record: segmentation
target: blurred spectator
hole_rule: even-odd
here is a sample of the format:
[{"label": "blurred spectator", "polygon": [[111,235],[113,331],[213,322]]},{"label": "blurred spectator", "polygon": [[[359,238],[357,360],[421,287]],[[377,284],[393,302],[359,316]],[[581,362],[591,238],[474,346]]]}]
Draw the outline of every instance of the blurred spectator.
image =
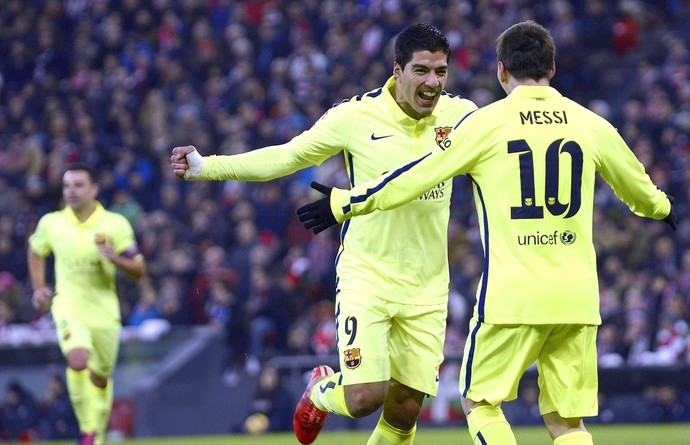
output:
[{"label": "blurred spectator", "polygon": [[6,401],[2,409],[6,429],[10,439],[25,442],[35,440],[38,436],[39,417],[40,413],[38,404],[32,394],[18,380],[14,380],[8,383],[6,390]]},{"label": "blurred spectator", "polygon": [[158,319],[162,317],[158,306],[158,298],[156,290],[153,286],[149,277],[144,277],[139,283],[141,291],[139,299],[134,306],[127,320],[126,325],[133,326],[140,326],[145,321],[151,319]]},{"label": "blurred spectator", "polygon": [[41,407],[42,414],[40,424],[41,437],[46,440],[55,440],[76,439],[79,433],[79,426],[71,404],[64,379],[57,375],[52,375],[49,380],[48,393],[46,398]]},{"label": "blurred spectator", "polygon": [[112,211],[123,215],[130,223],[135,230],[137,230],[143,208],[132,196],[127,190],[121,189],[115,192],[112,203],[108,209]]},{"label": "blurred spectator", "polygon": [[0,329],[13,323],[26,322],[29,320],[22,315],[28,310],[24,307],[23,292],[23,286],[16,280],[12,274],[8,272],[0,271]]},{"label": "blurred spectator", "polygon": [[690,421],[690,407],[676,388],[669,385],[665,385],[657,387],[648,388],[644,396],[648,400],[649,404],[647,418],[643,420],[652,423],[671,423],[686,422]]},{"label": "blurred spectator", "polygon": [[281,383],[280,375],[275,367],[264,367],[258,377],[258,383],[249,408],[249,413],[242,426],[242,431],[252,434],[258,434],[266,432],[292,431],[293,400],[289,392]]},{"label": "blurred spectator", "polygon": [[224,285],[227,291],[234,289],[238,283],[238,277],[236,272],[226,264],[226,254],[222,247],[216,245],[212,245],[205,248],[201,255],[202,260],[201,265],[192,285],[192,291],[191,295],[192,309],[195,323],[202,324],[209,322],[208,311],[209,296],[213,285]]},{"label": "blurred spectator", "polygon": [[336,353],[336,327],[332,320],[334,311],[334,304],[330,301],[321,301],[312,307],[312,313],[314,325],[311,340],[311,346],[312,350],[315,354],[324,356]]},{"label": "blurred spectator", "polygon": [[286,295],[276,286],[271,277],[265,270],[259,267],[254,267],[251,273],[251,284],[250,293],[244,305],[243,311],[245,323],[249,333],[248,354],[246,364],[247,370],[254,374],[259,370],[259,360],[263,358],[265,352],[268,347],[283,349],[287,331],[290,312],[288,309],[290,296]]},{"label": "blurred spectator", "polygon": [[0,232],[0,264],[2,264],[1,269],[4,273],[10,274],[13,278],[17,278],[21,279],[27,276],[27,267],[25,258],[17,254],[19,247],[17,242],[14,238],[11,233],[4,233]]},{"label": "blurred spectator", "polygon": [[210,284],[207,301],[204,307],[207,319],[207,323],[212,326],[221,330],[223,329],[231,322],[233,314],[233,308],[236,298],[225,282],[217,280]]},{"label": "blurred spectator", "polygon": [[189,305],[185,296],[185,289],[180,279],[175,276],[167,276],[162,278],[159,286],[158,309],[161,318],[167,320],[172,326],[190,324],[192,319]]},{"label": "blurred spectator", "polygon": [[6,300],[0,299],[0,331],[7,327],[11,324],[16,322],[16,315],[15,311],[12,307]]}]

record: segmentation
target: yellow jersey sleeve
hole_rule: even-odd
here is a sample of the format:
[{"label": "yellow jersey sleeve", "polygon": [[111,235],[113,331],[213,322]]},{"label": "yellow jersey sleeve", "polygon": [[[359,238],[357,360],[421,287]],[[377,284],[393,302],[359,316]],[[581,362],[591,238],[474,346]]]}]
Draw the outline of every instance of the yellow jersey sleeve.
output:
[{"label": "yellow jersey sleeve", "polygon": [[[452,128],[462,116],[476,109],[476,105],[468,100],[443,92],[432,114],[417,120],[409,116],[400,108],[391,92],[395,89],[395,78],[391,76],[384,86],[345,100],[329,109],[312,128],[285,144],[268,147],[239,155],[205,157],[200,179],[258,181],[270,180],[322,162],[333,155],[342,154],[349,184],[353,186],[372,180],[400,164],[412,161],[429,151],[429,147],[446,145]],[[434,183],[417,194],[414,201],[391,212],[380,212],[343,224],[340,235],[340,249],[336,257],[337,291],[346,291],[351,295],[362,296],[377,295],[390,301],[408,304],[436,304],[447,301],[449,284],[447,253],[447,234],[452,181]]]},{"label": "yellow jersey sleeve", "polygon": [[311,128],[284,144],[266,147],[240,154],[227,156],[215,155],[204,157],[204,164],[199,179],[206,180],[236,180],[256,182],[262,182],[285,176],[307,167],[319,165],[329,158],[339,153],[346,146],[351,133],[354,127],[352,118],[358,114],[347,115],[348,107],[334,107],[325,113]]},{"label": "yellow jersey sleeve", "polygon": [[39,220],[34,233],[30,236],[28,241],[31,248],[34,252],[40,256],[46,257],[51,254],[52,249],[51,245],[49,228],[51,224],[50,220],[53,218],[52,214],[47,214]]},{"label": "yellow jersey sleeve", "polygon": [[671,205],[664,192],[654,186],[650,186],[651,180],[646,172],[644,167],[634,155],[616,129],[606,122],[601,122],[602,128],[600,138],[604,141],[601,148],[598,170],[604,180],[610,185],[617,196],[637,215],[643,217],[648,217],[659,220],[665,218],[670,213]]}]

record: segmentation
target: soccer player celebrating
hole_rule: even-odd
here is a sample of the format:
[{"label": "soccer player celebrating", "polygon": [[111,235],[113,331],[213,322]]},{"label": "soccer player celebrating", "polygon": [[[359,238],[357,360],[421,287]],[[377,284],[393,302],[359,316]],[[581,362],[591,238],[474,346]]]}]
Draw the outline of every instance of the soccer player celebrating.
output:
[{"label": "soccer player celebrating", "polygon": [[[117,268],[138,279],[146,274],[145,262],[138,249],[132,227],[122,215],[105,210],[97,199],[99,188],[89,167],[82,164],[72,164],[63,175],[63,198],[66,205],[64,209],[44,215],[39,221],[34,234],[29,238],[28,263],[33,292],[32,303],[37,309],[43,311],[50,309],[56,326],[59,345],[67,363],[66,379],[70,398],[79,423],[81,445],[103,444],[112,405],[113,385],[111,377],[118,354],[121,325],[120,309],[115,280]],[[54,254],[55,280],[55,293],[46,283],[46,256]]]},{"label": "soccer player celebrating", "polygon": [[454,175],[467,174],[473,185],[485,257],[460,375],[460,390],[473,444],[504,445],[516,444],[515,438],[499,404],[516,398],[520,377],[536,361],[539,373],[539,406],[546,426],[556,445],[587,445],[593,443],[582,418],[597,415],[597,378],[596,329],[600,323],[598,279],[592,235],[595,178],[597,171],[636,215],[666,221],[674,231],[677,223],[672,199],[656,187],[614,127],[596,114],[559,94],[549,83],[555,72],[555,44],[548,30],[531,20],[508,27],[497,39],[497,79],[509,96],[458,120],[449,137],[450,144],[433,148],[432,152],[373,181],[360,184],[348,191],[315,185],[329,196],[297,210],[306,227],[323,228],[375,210],[393,209],[413,199],[436,184],[450,181]]},{"label": "soccer player celebrating", "polygon": [[[336,318],[340,371],[336,373],[326,365],[314,368],[306,390],[295,411],[293,424],[297,438],[303,444],[313,443],[329,413],[357,418],[369,415],[383,405],[383,414],[367,444],[372,445],[411,444],[415,434],[416,421],[425,395],[435,396],[438,387],[437,376],[443,357],[449,278],[446,250],[451,188],[451,181],[442,181],[419,193],[416,201],[391,212],[380,213],[344,224],[341,234],[341,246],[337,261]],[[400,163],[410,161],[422,155],[428,144],[444,146],[457,117],[477,109],[473,102],[445,93],[450,50],[447,39],[435,28],[427,24],[415,24],[404,29],[396,38],[393,75],[384,86],[334,106],[310,129],[285,144],[268,147],[239,155],[202,157],[192,145],[172,149],[171,166],[177,177],[188,179],[265,181],[290,174],[300,169],[319,164],[330,157],[343,152],[351,186],[376,178]]]}]

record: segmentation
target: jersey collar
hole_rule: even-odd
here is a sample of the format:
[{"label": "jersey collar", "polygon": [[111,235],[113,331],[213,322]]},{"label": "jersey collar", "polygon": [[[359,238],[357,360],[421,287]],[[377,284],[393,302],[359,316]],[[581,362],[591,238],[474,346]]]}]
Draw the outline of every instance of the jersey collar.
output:
[{"label": "jersey collar", "polygon": [[561,97],[562,95],[554,88],[550,86],[534,86],[520,85],[513,89],[510,96],[522,98],[535,99],[542,98]]},{"label": "jersey collar", "polygon": [[89,217],[86,221],[82,222],[78,219],[74,211],[70,206],[66,206],[64,210],[69,219],[72,224],[77,225],[83,224],[86,225],[92,225],[97,223],[101,219],[105,212],[105,210],[100,202],[96,200],[94,211]]}]

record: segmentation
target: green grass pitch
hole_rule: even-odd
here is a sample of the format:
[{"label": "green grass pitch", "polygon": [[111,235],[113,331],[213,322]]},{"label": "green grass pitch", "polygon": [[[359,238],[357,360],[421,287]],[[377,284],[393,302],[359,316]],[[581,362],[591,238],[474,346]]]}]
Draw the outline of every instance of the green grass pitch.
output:
[{"label": "green grass pitch", "polygon": [[[656,424],[652,425],[638,425],[592,426],[588,428],[593,435],[595,445],[690,445],[690,424]],[[292,433],[283,433],[252,436],[236,435],[174,438],[170,437],[145,439],[131,439],[111,444],[132,445],[299,445]],[[433,429],[419,428],[414,445],[472,445],[465,427],[453,429]],[[369,431],[343,431],[341,432],[324,432],[313,445],[365,445],[369,435]],[[544,427],[514,427],[518,445],[553,445]],[[74,445],[72,441],[66,442],[45,442],[44,445]]]}]

